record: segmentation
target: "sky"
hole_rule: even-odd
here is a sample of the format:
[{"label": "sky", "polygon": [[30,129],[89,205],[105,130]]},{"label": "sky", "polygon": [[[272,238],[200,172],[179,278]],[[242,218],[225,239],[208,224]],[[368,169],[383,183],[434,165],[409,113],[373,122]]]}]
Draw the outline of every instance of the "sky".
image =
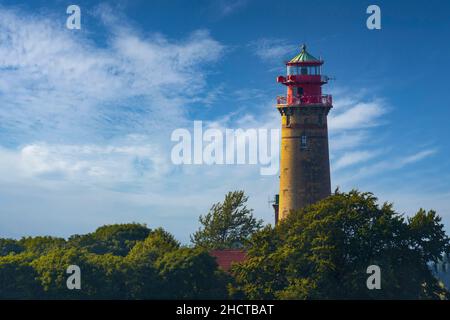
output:
[{"label": "sky", "polygon": [[[334,106],[329,115],[329,127],[332,189],[371,191],[382,201],[393,202],[395,210],[407,216],[421,208],[437,210],[450,232],[450,139],[449,112],[450,1],[257,1],[253,0],[141,1],[98,2],[94,1],[19,1],[0,0],[0,238],[39,235],[66,236],[90,232],[105,224],[133,222],[146,223],[150,228],[163,227],[184,243],[188,243],[190,234],[199,227],[198,216],[205,213],[229,191],[244,190],[249,196],[248,206],[267,223],[273,223],[274,215],[269,201],[278,191],[278,175],[261,176],[259,165],[176,165],[171,162],[172,132],[180,127],[193,131],[194,120],[203,121],[204,127],[221,129],[280,128],[280,117],[275,107],[276,96],[285,93],[285,88],[276,82],[276,76],[285,74],[284,62],[297,54],[305,42],[310,53],[325,60],[324,73],[334,78],[322,91],[333,95]],[[81,30],[66,29],[67,6],[77,4],[81,10]],[[373,3],[381,8],[381,30],[368,30],[366,8]]]}]

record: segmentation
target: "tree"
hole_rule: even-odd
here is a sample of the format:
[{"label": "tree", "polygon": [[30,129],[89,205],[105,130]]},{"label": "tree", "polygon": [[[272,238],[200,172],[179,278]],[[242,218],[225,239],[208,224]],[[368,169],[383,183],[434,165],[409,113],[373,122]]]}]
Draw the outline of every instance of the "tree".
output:
[{"label": "tree", "polygon": [[162,282],[161,278],[158,274],[155,264],[167,254],[180,248],[179,242],[172,235],[161,228],[159,228],[152,231],[145,240],[137,243],[126,257],[128,269],[127,285],[129,297],[133,299],[150,299],[161,298]]},{"label": "tree", "polygon": [[12,253],[16,254],[19,253],[23,252],[25,250],[24,246],[19,243],[19,241],[12,239],[8,239],[0,238],[0,257],[8,255]]},{"label": "tree", "polygon": [[169,299],[223,299],[227,297],[227,288],[228,276],[223,272],[219,270],[215,259],[202,249],[198,248],[181,248],[164,255],[162,259],[158,260],[156,265],[163,282],[160,298]]},{"label": "tree", "polygon": [[151,230],[144,225],[136,223],[132,223],[128,224],[122,224],[106,225],[98,228],[95,232],[84,235],[74,235],[69,238],[68,245],[79,248],[86,248],[90,253],[103,254],[110,253],[116,255],[125,256],[137,242],[145,239],[149,234]]},{"label": "tree", "polygon": [[44,254],[54,249],[60,248],[64,248],[66,244],[66,240],[63,238],[47,236],[38,236],[36,237],[24,237],[19,240],[18,244],[22,246],[25,250],[25,251],[33,254],[37,256]]},{"label": "tree", "polygon": [[165,254],[174,251],[180,247],[180,243],[168,232],[161,228],[159,228],[152,231],[145,240],[137,243],[131,250],[127,256],[127,260],[135,264],[147,264],[145,265],[153,264],[160,258]]},{"label": "tree", "polygon": [[20,254],[13,254],[1,257],[0,258],[0,299],[40,299],[43,292],[39,282],[36,278],[37,274],[31,265],[32,255],[28,253],[22,253]]},{"label": "tree", "polygon": [[124,299],[133,298],[131,295],[132,289],[129,285],[135,279],[135,275],[131,266],[127,262],[125,258],[121,256],[117,256],[110,253],[99,255],[90,253],[85,256],[86,265],[88,266],[88,272],[92,272],[87,278],[83,269],[81,270],[83,279],[83,284],[89,286],[94,289],[91,293],[88,298],[93,299]]},{"label": "tree", "polygon": [[[150,299],[173,298],[227,298],[227,284],[230,278],[218,269],[214,258],[201,249],[181,248],[179,242],[169,233],[161,228],[151,230],[144,226],[135,224],[102,226],[92,234],[72,236],[68,241],[62,238],[44,237],[30,237],[19,240],[0,239],[0,283],[0,298],[7,299]],[[66,272],[71,264],[80,267],[81,289],[68,290],[67,281],[71,275]]]},{"label": "tree", "polygon": [[[253,236],[248,247],[248,259],[243,263],[232,268],[232,272],[236,277],[237,284],[233,291],[243,293],[250,299],[349,299],[437,299],[445,297],[448,293],[433,276],[428,263],[438,261],[443,253],[450,251],[450,239],[445,235],[440,217],[433,211],[426,212],[422,210],[408,220],[393,210],[392,204],[386,203],[379,206],[375,197],[370,193],[361,193],[354,190],[348,193],[337,193],[311,206],[292,213],[275,228],[267,227]],[[369,276],[366,272],[369,265],[378,265],[381,269],[381,290],[367,290],[366,281]]]},{"label": "tree", "polygon": [[198,217],[202,227],[191,236],[191,242],[199,247],[210,249],[241,248],[245,242],[255,232],[262,228],[262,220],[257,220],[253,215],[253,210],[246,207],[246,203],[248,198],[243,191],[234,191],[227,194],[223,202],[219,202],[213,205],[208,213],[204,216]]},{"label": "tree", "polygon": [[[102,299],[105,288],[107,274],[104,273],[104,265],[97,263],[92,259],[94,255],[83,248],[59,248],[53,250],[33,261],[31,264],[38,274],[38,278],[45,293],[44,297],[48,299],[93,299],[95,298]],[[81,290],[69,290],[67,287],[67,279],[69,276],[66,271],[70,265],[75,265],[79,267],[81,271]]]}]

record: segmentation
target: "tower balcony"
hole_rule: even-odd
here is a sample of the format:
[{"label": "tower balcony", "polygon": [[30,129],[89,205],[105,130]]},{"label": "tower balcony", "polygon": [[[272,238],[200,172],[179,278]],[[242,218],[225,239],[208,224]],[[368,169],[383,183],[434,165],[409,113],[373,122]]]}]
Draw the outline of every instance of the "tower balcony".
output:
[{"label": "tower balcony", "polygon": [[301,106],[308,105],[317,105],[332,106],[332,96],[330,95],[317,95],[313,96],[303,96],[299,97],[281,96],[277,96],[277,107]]}]

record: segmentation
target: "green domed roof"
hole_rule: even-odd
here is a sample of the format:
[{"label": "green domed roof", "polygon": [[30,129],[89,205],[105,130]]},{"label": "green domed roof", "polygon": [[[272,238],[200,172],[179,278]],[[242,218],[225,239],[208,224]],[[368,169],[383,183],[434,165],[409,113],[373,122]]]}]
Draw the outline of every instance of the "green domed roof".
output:
[{"label": "green domed roof", "polygon": [[316,58],[306,51],[306,46],[304,43],[301,47],[301,51],[299,54],[289,61],[289,63],[312,62],[320,62],[320,60]]}]

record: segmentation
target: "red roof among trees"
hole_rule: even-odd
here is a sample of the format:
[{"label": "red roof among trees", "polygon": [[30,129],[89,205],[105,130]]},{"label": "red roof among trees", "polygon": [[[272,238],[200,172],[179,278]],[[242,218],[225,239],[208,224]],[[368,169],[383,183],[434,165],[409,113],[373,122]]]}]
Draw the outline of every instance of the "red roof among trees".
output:
[{"label": "red roof among trees", "polygon": [[223,250],[213,250],[209,252],[211,256],[215,257],[216,261],[220,268],[224,270],[224,271],[228,271],[233,263],[237,263],[242,262],[246,260],[246,253],[244,250],[232,249],[225,249]]}]

